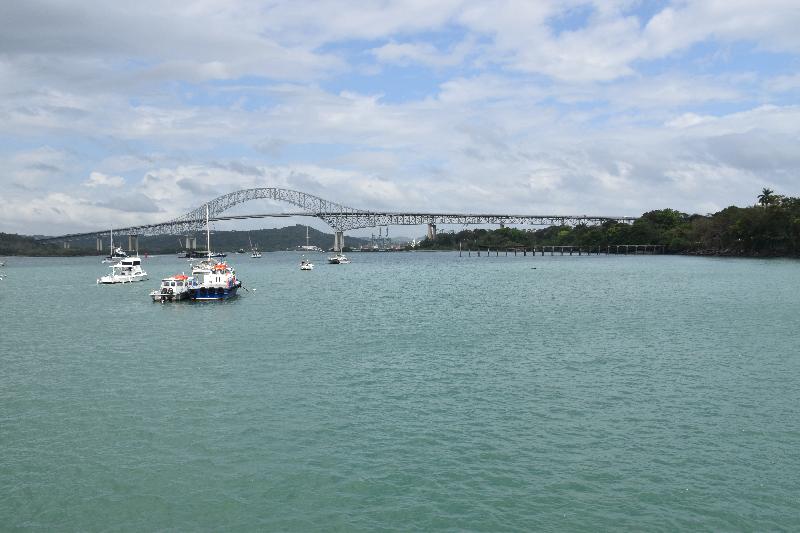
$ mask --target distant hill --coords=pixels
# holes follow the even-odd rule
[[[85,255],[85,250],[71,248],[66,250],[60,244],[43,244],[35,240],[34,237],[14,234],[0,233],[0,256],[12,256],[16,255],[35,256],[68,256]]]
[[[216,251],[232,252],[241,249],[250,250],[248,236],[261,251],[293,250],[298,246],[306,244],[306,225],[298,225],[276,229],[264,229],[245,231],[211,231],[212,249]],[[64,249],[60,244],[51,244],[47,245],[37,242],[34,237],[21,235],[0,233],[0,255],[56,256],[61,255],[92,255],[97,253],[95,250],[96,242],[94,237],[71,240],[70,249]],[[139,238],[139,253],[159,254],[174,253],[184,250],[185,236],[166,235]],[[309,244],[327,250],[332,247],[334,238],[333,233],[325,233],[309,227]],[[345,246],[354,248],[369,243],[368,239],[345,236]],[[128,248],[128,235],[115,235],[115,244]],[[196,233],[198,249],[205,249],[205,232]],[[108,252],[108,236],[104,236],[104,252]]]

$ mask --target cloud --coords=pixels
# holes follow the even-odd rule
[[[792,99],[800,84],[791,68],[800,54],[797,10],[793,1],[672,2],[503,0],[491,4],[474,0],[353,2],[325,0],[308,4],[287,1],[159,4],[155,0],[113,5],[90,0],[70,5],[34,0],[7,6],[0,20],[0,184],[0,228],[41,233],[107,227],[110,221],[155,222],[177,216],[218,195],[244,188],[267,186],[296,188],[348,205],[367,209],[624,214],[634,214],[665,205],[688,211],[748,201],[767,182],[784,194],[800,194],[794,175],[798,166],[793,147],[800,136],[800,112]]]
[[[98,172],[92,172],[86,182],[84,182],[84,186],[93,188],[96,187],[102,187],[119,188],[125,186],[125,179],[120,176],[111,176]]]

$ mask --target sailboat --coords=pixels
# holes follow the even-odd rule
[[[261,258],[262,254],[258,251],[257,247],[254,247],[251,239],[249,233],[248,234],[248,238],[251,250],[251,258]]]
[[[122,259],[127,257],[127,255],[121,247],[114,248],[113,237],[113,227],[110,231],[110,255],[101,261],[101,263],[115,263]]]
[[[299,246],[298,249],[299,251],[308,252],[322,252],[323,250],[317,246],[313,246],[309,244],[309,226],[306,226],[306,244],[303,246]]]

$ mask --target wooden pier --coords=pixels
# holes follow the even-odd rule
[[[495,257],[499,257],[501,250],[507,258],[511,252],[514,256],[520,255],[525,256],[530,255],[535,257],[537,252],[543,257],[548,252],[550,256],[561,255],[576,255],[580,256],[603,255],[659,255],[665,253],[665,246],[654,244],[640,244],[636,245],[579,246],[545,246],[501,248],[479,247],[474,250],[470,248],[465,250],[459,246],[459,256],[463,257],[466,250],[467,257],[471,257],[474,253],[478,258],[484,255],[489,258],[494,252]]]

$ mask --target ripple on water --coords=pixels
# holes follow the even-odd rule
[[[455,254],[360,254],[347,268],[320,266],[309,275],[296,270],[296,255],[277,253],[256,264],[237,257],[239,274],[254,291],[221,305],[153,305],[146,297],[152,283],[101,288],[92,284],[101,269],[94,259],[19,259],[6,267],[10,274],[0,299],[14,310],[13,325],[0,331],[0,439],[2,443],[0,517],[7,527],[32,529],[513,530],[797,529],[800,426],[797,404],[797,263],[669,257],[458,258]],[[148,261],[152,279],[175,272],[175,259],[161,256]]]

